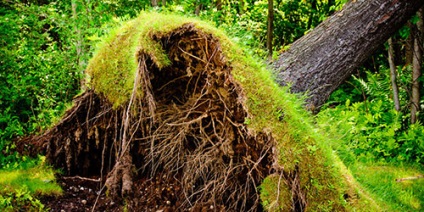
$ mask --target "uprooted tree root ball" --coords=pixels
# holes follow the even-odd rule
[[[28,137],[22,140],[18,148],[22,149],[35,147],[35,152],[45,153],[48,161],[55,167],[63,170],[63,176],[59,179],[67,193],[60,199],[45,198],[47,206],[60,210],[70,208],[102,210],[158,211],[304,211],[310,208],[328,211],[344,211],[352,205],[364,204],[358,196],[366,196],[354,183],[351,176],[341,162],[313,128],[310,119],[301,107],[298,96],[294,96],[276,84],[270,72],[242,51],[218,30],[203,22],[171,15],[164,15],[156,13],[141,13],[138,18],[126,22],[103,41],[87,68],[89,89],[74,99],[74,105],[65,114],[59,123],[41,135]],[[84,184],[84,192],[79,192],[74,185],[80,183]]]
[[[116,199],[124,197],[136,197],[127,199],[128,207],[137,207],[137,192],[132,188],[139,188],[134,183],[139,179],[160,180],[161,183],[171,184],[178,189],[164,202],[182,209],[200,210],[203,208],[242,211],[256,211],[260,205],[258,186],[270,172],[273,161],[272,150],[274,140],[269,133],[262,132],[254,133],[250,132],[244,123],[248,114],[242,89],[235,81],[230,73],[232,69],[227,63],[217,39],[197,29],[191,24],[186,24],[169,33],[153,35],[152,39],[160,43],[173,65],[159,69],[147,53],[140,52],[138,56],[138,66],[130,99],[126,104],[115,108],[103,95],[90,90],[75,99],[75,106],[67,112],[64,119],[52,129],[42,136],[48,160],[56,167],[63,167],[68,175],[95,176],[103,176],[110,196]]]

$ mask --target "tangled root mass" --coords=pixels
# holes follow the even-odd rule
[[[48,159],[54,166],[63,168],[67,175],[100,176],[104,180],[112,198],[127,198],[129,207],[140,207],[136,190],[142,188],[137,183],[141,179],[147,179],[152,182],[159,178],[161,183],[175,186],[175,192],[167,198],[167,204],[176,206],[178,210],[202,210],[202,208],[220,208],[229,211],[255,211],[260,208],[258,186],[271,170],[273,140],[270,134],[262,132],[250,132],[244,123],[248,114],[242,89],[231,75],[231,68],[223,55],[218,39],[197,29],[191,24],[187,24],[167,34],[152,35],[152,39],[160,43],[172,62],[171,66],[159,69],[148,54],[140,52],[138,71],[135,81],[133,95],[129,103],[115,109],[103,95],[90,90],[75,99],[75,105],[55,127],[38,138],[43,145]]]

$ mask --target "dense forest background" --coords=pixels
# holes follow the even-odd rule
[[[283,0],[253,1],[167,0],[111,0],[107,1],[87,0],[58,1],[52,0],[28,0],[16,1],[2,0],[0,7],[0,170],[15,170],[35,167],[42,163],[43,156],[33,159],[19,154],[15,141],[24,135],[41,133],[56,122],[70,105],[72,98],[84,90],[85,69],[96,48],[96,44],[112,29],[124,21],[136,17],[139,11],[150,10],[196,17],[211,22],[226,32],[233,40],[257,58],[269,64],[282,52],[290,48],[291,43],[305,34],[342,7],[347,0]],[[421,185],[413,185],[409,188],[392,186],[381,181],[387,173],[413,173],[417,170],[421,170],[424,159],[424,115],[420,111],[424,108],[422,77],[420,73],[422,66],[422,58],[418,70],[414,66],[414,57],[422,53],[424,36],[422,11],[415,16],[365,63],[352,77],[333,93],[329,100],[315,117],[317,128],[335,141],[331,145],[348,167],[356,174],[363,177],[357,180],[367,185],[370,190],[379,188],[385,201],[392,201],[395,209],[403,204],[408,210],[424,203],[422,199],[413,199],[411,205],[394,194],[400,189],[406,192],[404,197],[417,198],[413,195],[424,191]],[[4,190],[0,190],[3,195],[0,199],[0,210],[2,202],[7,207],[31,204],[41,206],[39,202],[30,198],[32,194],[31,189],[23,191],[27,196]],[[383,174],[375,170],[375,175],[367,176],[372,169],[362,164],[377,164],[395,168],[386,170]],[[418,99],[413,87],[418,88]]]

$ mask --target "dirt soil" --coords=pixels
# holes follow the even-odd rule
[[[58,197],[45,197],[41,199],[41,202],[52,212],[107,211],[123,211],[125,206],[120,203],[115,202],[106,196],[105,189],[101,182],[96,179],[77,177],[59,177],[58,182],[63,190],[63,195]],[[178,207],[179,205],[178,200],[184,197],[179,196],[181,189],[176,183],[166,182],[159,178],[154,179],[141,179],[136,182],[133,195],[134,197],[129,204],[125,204],[129,211],[153,211],[157,212],[178,211],[183,211]],[[192,211],[218,211],[212,206],[205,207],[201,208],[192,208]]]
[[[118,201],[116,202],[106,196],[104,184],[97,179],[81,177],[58,177],[58,182],[63,190],[63,195],[58,197],[48,196],[42,198],[41,201],[50,212],[70,212],[93,211],[124,211],[125,207],[129,211],[158,212],[185,211],[201,212],[210,211],[226,211],[224,206],[218,206],[210,204],[197,205],[189,209],[180,207],[181,203],[185,199],[181,188],[176,181],[172,182],[165,180],[166,176],[162,175],[162,177],[157,177],[150,179],[143,178],[135,182],[133,197],[124,205]],[[263,211],[261,209],[257,211]]]
[[[63,195],[58,197],[45,197],[40,200],[50,211],[55,212],[60,212],[64,211],[68,212],[75,211],[92,211],[94,205],[96,205],[94,211],[120,211],[120,207],[106,197],[105,192],[101,192],[101,183],[89,180],[80,179],[76,177],[69,178],[65,178],[59,177],[58,180],[59,185],[63,188]]]

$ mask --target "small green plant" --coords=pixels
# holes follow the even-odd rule
[[[18,189],[13,192],[7,191],[7,188],[3,189],[3,191],[0,191],[0,208],[1,210],[10,211],[35,211],[33,210],[40,211],[44,211],[45,209],[44,205],[40,202],[40,200],[34,197],[28,189],[24,186],[22,188]]]

